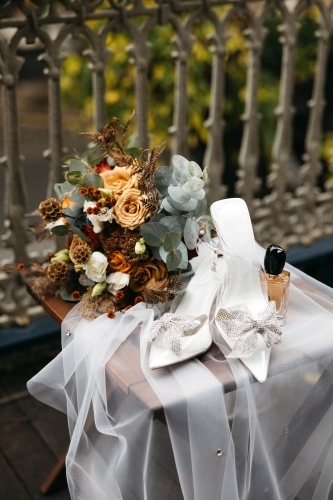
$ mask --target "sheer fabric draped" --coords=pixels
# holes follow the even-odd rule
[[[70,498],[80,500],[259,500],[327,499],[331,490],[333,463],[333,291],[288,265],[291,276],[291,283],[287,324],[283,328],[283,342],[272,349],[268,378],[264,384],[255,383],[242,363],[208,353],[210,370],[197,359],[156,370],[148,369],[149,347],[146,339],[153,320],[160,312],[140,304],[111,320],[104,315],[92,322],[79,317],[74,306],[62,324],[62,352],[27,384],[31,394],[40,400],[67,414],[71,441],[66,461]],[[123,392],[121,386],[107,375],[106,367],[118,347],[127,339],[139,344],[142,371],[163,406],[164,412],[153,412]],[[228,392],[214,374],[229,364],[236,382],[233,390]],[[211,334],[224,355],[229,351],[211,322]],[[264,251],[258,249],[262,260]],[[72,336],[65,336],[70,329]]]

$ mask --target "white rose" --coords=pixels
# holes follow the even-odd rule
[[[100,211],[97,217],[99,221],[109,221],[111,222],[113,218],[113,208],[108,209],[107,207],[103,207]]]
[[[96,206],[96,202],[93,202],[85,200],[84,203],[83,207],[83,211],[86,212],[88,208],[95,208]]]
[[[92,223],[93,227],[93,231],[97,234],[101,232],[102,231],[104,227],[104,223],[101,221],[97,215],[91,214],[92,215],[87,215],[88,220]]]
[[[108,291],[114,295],[116,295],[116,292],[129,284],[130,276],[130,275],[125,273],[119,272],[115,272],[108,275],[105,280],[109,285],[107,289],[108,289]]]
[[[47,225],[46,223],[46,228],[50,230],[51,232],[51,229],[57,226],[65,225],[65,224],[62,219],[58,219],[57,221],[48,223]]]
[[[108,264],[107,257],[100,252],[93,252],[87,264],[83,265],[83,269],[84,269],[87,277],[95,282],[101,282],[105,281],[106,275],[106,271]]]

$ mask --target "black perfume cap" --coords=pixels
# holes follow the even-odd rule
[[[272,244],[267,248],[264,261],[264,265],[266,273],[273,275],[278,275],[282,273],[286,260],[286,253],[283,248],[277,245]]]

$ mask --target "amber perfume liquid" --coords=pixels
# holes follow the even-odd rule
[[[275,301],[276,305],[276,314],[278,321],[281,326],[285,323],[288,306],[288,302],[290,279],[290,273],[287,271],[282,271],[282,273],[278,275],[273,275],[266,273],[267,284],[268,290],[268,297],[269,301]]]

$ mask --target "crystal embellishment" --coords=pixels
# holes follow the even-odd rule
[[[237,305],[226,309],[220,309],[216,316],[216,321],[218,325],[226,334],[229,338],[237,341],[230,354],[225,357],[230,358],[247,358],[251,356],[257,347],[258,341],[258,334],[261,335],[268,347],[281,343],[281,336],[282,332],[277,320],[275,302],[270,302],[264,312],[259,314],[257,319],[253,318],[246,304]]]
[[[163,345],[174,353],[177,357],[181,358],[181,338],[194,335],[198,332],[208,319],[207,315],[194,316],[190,315],[178,316],[172,313],[165,313],[160,319],[153,322],[151,329],[149,333],[148,341],[151,342],[159,335],[164,333]]]

